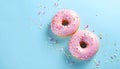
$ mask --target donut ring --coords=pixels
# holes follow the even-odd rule
[[[83,60],[87,60],[91,58],[91,57],[95,55],[99,48],[99,41],[97,36],[91,32],[90,32],[86,30],[81,30],[77,32],[72,36],[72,37],[69,43],[69,50],[72,55],[78,59]]]
[[[58,11],[56,15],[53,17],[51,25],[51,29],[53,33],[59,36],[63,37],[68,36],[74,34],[77,30],[79,26],[80,22],[80,18],[79,17],[74,11],[66,9],[65,9]]]

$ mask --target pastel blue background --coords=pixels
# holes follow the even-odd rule
[[[120,27],[120,0],[0,0],[0,69],[119,69],[120,67],[120,31],[119,33]],[[66,38],[60,38],[55,36],[51,31],[49,27],[52,18],[58,10],[62,9],[65,8],[71,9],[75,11],[79,14],[81,20],[81,24],[79,30],[84,29],[85,25],[89,26],[88,30],[91,31],[95,31],[94,33],[99,37],[101,32],[102,36],[102,38],[100,41],[100,48],[98,52],[91,60],[85,61],[80,61],[69,58],[66,57],[66,54],[69,54],[69,51],[67,50],[70,37]],[[98,66],[95,64],[99,62]]]

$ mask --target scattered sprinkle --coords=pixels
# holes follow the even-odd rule
[[[115,41],[114,46],[116,46],[116,42]]]
[[[117,54],[112,55],[116,58],[117,56]]]
[[[40,24],[39,28],[42,29],[42,24]]]
[[[44,11],[40,11],[39,10],[38,15],[45,15],[46,12]]]
[[[95,59],[94,60],[94,67],[92,68],[96,69],[100,68],[100,61],[99,61]]]
[[[118,51],[118,49],[115,49],[115,51]]]
[[[55,5],[53,6],[58,7],[58,3],[57,2],[53,4]]]
[[[96,32],[94,30],[91,32]]]
[[[38,14],[39,16],[41,13],[41,11],[39,11]]]
[[[99,36],[100,39],[102,39],[102,33],[100,33]]]
[[[49,41],[54,42],[52,43],[56,44],[58,43],[58,39],[57,41],[56,39],[52,37],[48,37]]]
[[[39,8],[43,7],[42,6],[41,3],[38,7]]]
[[[98,14],[95,15],[98,16]]]
[[[45,9],[46,7],[47,6],[42,7]]]
[[[114,59],[112,58],[114,57],[110,56],[111,59]]]
[[[105,63],[106,64],[110,61],[106,60]]]
[[[71,65],[75,64],[75,61],[71,61],[70,64]]]
[[[85,25],[85,28],[83,29],[87,29],[89,26],[90,25]]]
[[[44,10],[42,14],[45,15],[45,11]]]

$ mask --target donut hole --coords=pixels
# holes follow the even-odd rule
[[[82,48],[86,48],[87,47],[87,43],[83,41],[80,42],[80,47]]]
[[[69,24],[68,20],[62,20],[62,24],[63,26],[67,26]]]

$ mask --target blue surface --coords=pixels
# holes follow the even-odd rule
[[[119,69],[120,67],[120,31],[119,33],[120,27],[120,0],[0,0],[0,69]],[[63,8],[67,8],[76,11],[79,15],[81,19],[81,24],[79,29],[84,29],[85,25],[89,26],[88,31],[93,31],[94,30],[96,35],[97,35],[103,38],[101,39],[100,40],[100,48],[98,52],[91,60],[85,61],[80,61],[76,60],[71,57],[67,57],[66,54],[69,54],[69,51],[67,50],[70,37],[66,38],[61,38],[57,37],[52,33],[51,32],[49,26],[50,23],[52,18],[58,10],[63,9]]]

